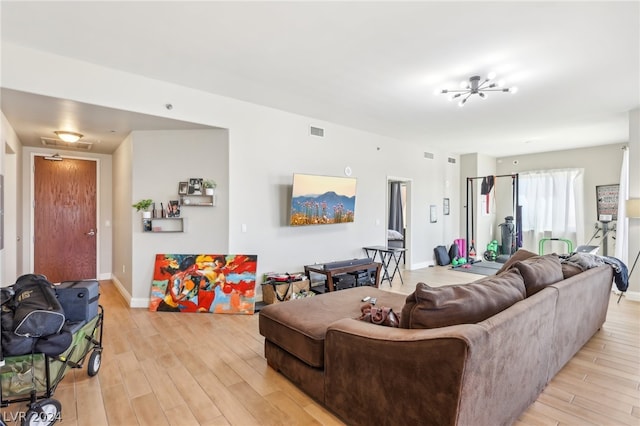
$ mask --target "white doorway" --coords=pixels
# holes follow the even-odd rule
[[[410,269],[412,255],[411,244],[412,240],[411,225],[411,206],[412,180],[408,178],[388,176],[387,181],[386,223],[387,243],[387,247],[398,247],[406,249],[400,267]]]

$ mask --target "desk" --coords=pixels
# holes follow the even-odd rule
[[[351,272],[361,271],[375,268],[376,270],[375,286],[378,287],[380,280],[380,275],[381,263],[372,262],[368,263],[360,263],[335,267],[333,267],[329,264],[325,265],[320,264],[318,265],[304,265],[305,275],[311,279],[310,272],[312,272],[325,275],[328,289],[331,292],[335,290],[333,279],[335,275]]]
[[[379,255],[383,270],[383,275],[380,281],[381,283],[386,280],[391,285],[396,273],[399,275],[402,284],[403,286],[403,280],[401,272],[399,270],[399,264],[403,257],[406,250],[405,248],[401,248],[382,246],[369,246],[363,248],[367,256],[371,258],[375,261],[377,255]],[[389,273],[389,267],[393,259],[394,263],[392,273]]]

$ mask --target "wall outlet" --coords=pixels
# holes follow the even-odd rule
[[[122,272],[125,273],[126,272],[126,268],[124,263],[122,266]]]

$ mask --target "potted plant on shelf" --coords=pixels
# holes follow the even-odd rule
[[[214,189],[215,189],[217,185],[215,181],[213,180],[208,179],[203,181],[203,186],[205,189],[205,194],[208,195],[214,195]]]
[[[144,218],[151,218],[151,212],[147,210],[151,205],[153,203],[152,199],[144,199],[132,205],[132,207],[136,208],[136,211],[142,211],[143,217]]]

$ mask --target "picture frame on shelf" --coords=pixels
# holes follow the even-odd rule
[[[187,195],[188,191],[189,183],[185,181],[186,182],[179,182],[179,186],[178,193],[180,195]]]
[[[167,218],[168,217],[172,217],[179,218],[180,216],[180,204],[178,200],[170,200],[168,206]]]
[[[203,178],[191,178],[189,179],[188,190],[188,194],[191,195],[202,195],[203,193]]]

